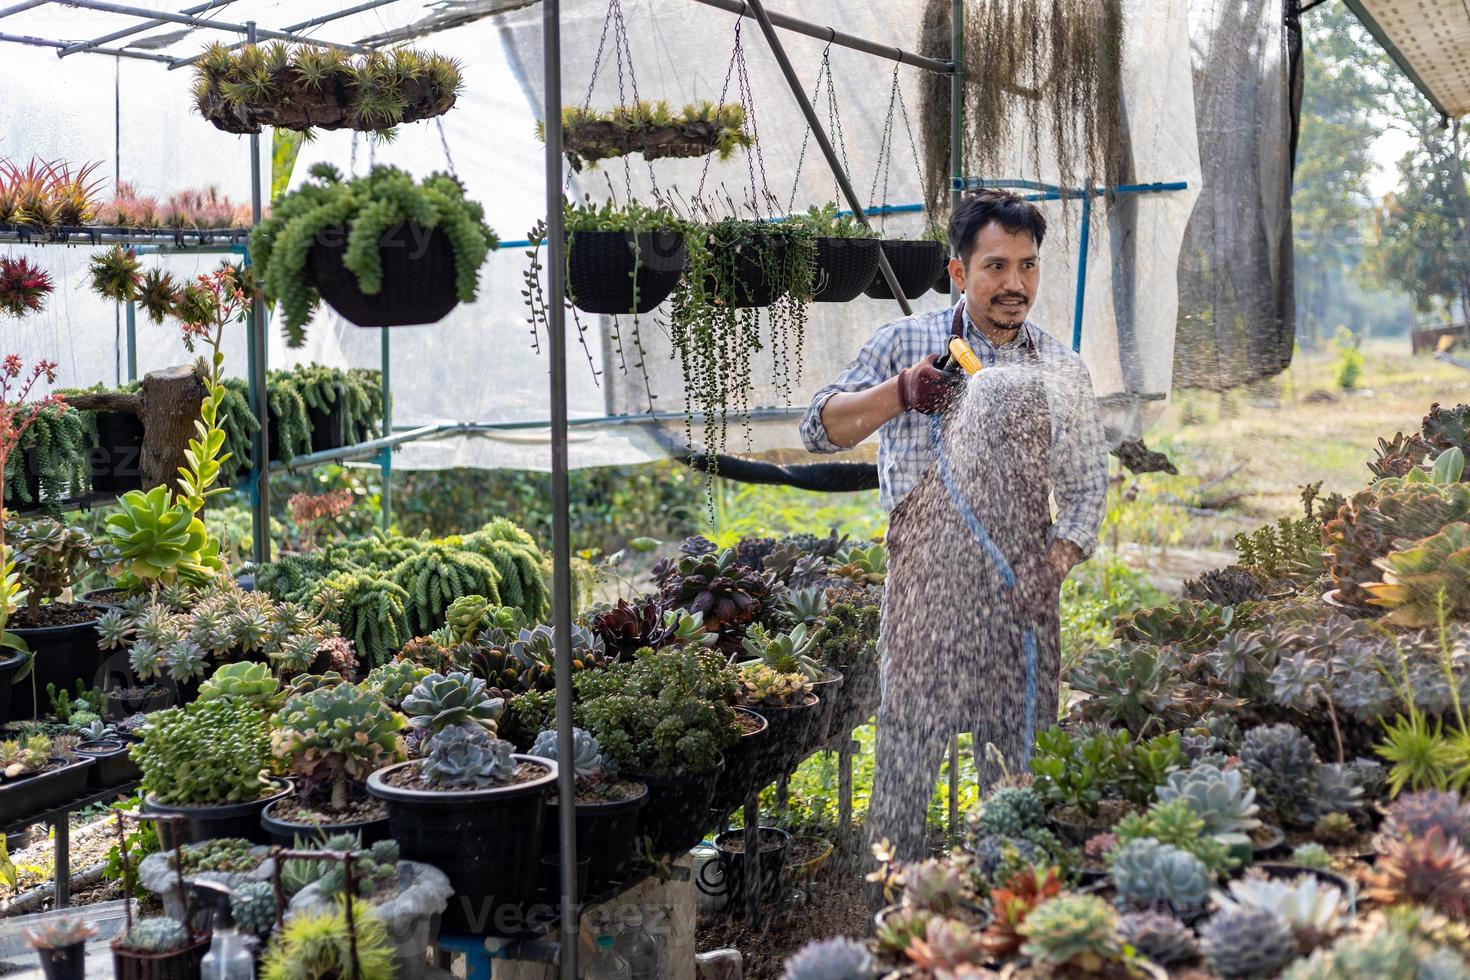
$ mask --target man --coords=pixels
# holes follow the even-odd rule
[[[1105,506],[1108,463],[1090,380],[1078,355],[1025,319],[1038,291],[1045,219],[1036,207],[1009,193],[990,190],[965,198],[951,216],[949,273],[964,295],[961,304],[887,324],[878,330],[840,377],[815,395],[800,427],[811,452],[840,452],[879,431],[880,504],[890,512],[888,581],[884,599],[882,685],[875,781],[868,826],[873,839],[890,838],[896,858],[911,860],[923,856],[926,810],[939,762],[954,730],[972,729],[983,788],[1005,771],[1025,771],[1034,733],[1056,719],[1059,586],[1071,568],[1091,554]],[[967,387],[963,373],[935,365],[953,335],[963,337],[985,367]]]

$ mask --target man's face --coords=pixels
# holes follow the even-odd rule
[[[1007,330],[1019,327],[1036,299],[1040,273],[1037,248],[1029,231],[1009,232],[998,222],[990,222],[979,231],[967,263],[955,258],[950,260],[950,273],[964,292],[971,317],[977,321],[983,318],[996,328]]]

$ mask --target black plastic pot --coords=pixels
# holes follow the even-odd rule
[[[271,843],[289,848],[298,847],[297,840],[305,844],[314,841],[324,841],[331,835],[345,833],[357,833],[364,847],[391,837],[388,817],[365,821],[315,824],[291,822],[277,817],[273,811],[283,799],[273,799],[260,813],[260,824]]]
[[[89,455],[89,467],[93,492],[119,495],[130,490],[142,488],[140,458],[144,435],[143,423],[139,417],[129,412],[97,411],[95,417],[98,439],[97,445]]]
[[[634,858],[640,830],[641,814],[650,797],[646,786],[642,794],[627,800],[597,803],[578,803],[576,807],[576,846],[578,857],[587,856],[590,861],[580,894],[584,897],[599,893],[611,884],[622,880]],[[546,824],[542,834],[543,862],[549,857],[560,853],[558,797],[552,792],[546,810]],[[579,865],[579,876],[584,873]]]
[[[561,890],[561,862],[559,853],[543,854],[540,859],[541,873],[540,889],[548,895],[560,896]],[[595,892],[591,890],[590,870],[592,861],[589,855],[583,853],[579,850],[576,859],[576,894],[578,901],[584,901]]]
[[[190,806],[163,804],[156,801],[151,794],[144,798],[143,815],[183,817],[183,821],[157,821],[158,836],[163,849],[173,848],[176,834],[180,843],[196,843],[208,840],[231,837],[245,838],[255,844],[266,845],[272,841],[260,823],[260,814],[268,804],[289,794],[293,788],[288,780],[278,779],[279,791],[256,801],[206,806]]]
[[[839,667],[844,679],[841,688],[836,692],[838,701],[829,726],[828,737],[844,734],[859,726],[867,723],[876,713],[880,704],[879,665],[874,662],[861,665],[843,665]]]
[[[346,247],[347,227],[335,226],[321,230],[310,251],[308,266],[314,283],[323,300],[349,322],[362,327],[402,326],[438,322],[458,305],[453,249],[443,229],[426,230],[411,220],[391,226],[379,240],[382,271],[381,290],[373,296],[362,292],[355,274],[342,265]]]
[[[1264,828],[1271,832],[1270,839],[1261,844],[1252,843],[1252,854],[1253,860],[1257,861],[1268,858],[1277,857],[1290,852],[1290,848],[1285,842],[1285,834],[1280,828],[1268,825]]]
[[[112,947],[114,966],[114,980],[201,980],[201,963],[210,946],[211,936],[206,933],[199,933],[189,945],[180,950],[167,953],[149,953],[119,948],[115,940]]]
[[[392,837],[398,840],[403,858],[435,865],[447,875],[455,893],[443,915],[443,932],[491,936],[520,926],[521,910],[538,889],[547,796],[555,787],[556,762],[519,753],[512,757],[518,762],[534,762],[547,768],[547,775],[520,784],[479,790],[438,791],[403,788],[389,784],[384,777],[405,767],[419,765],[417,761],[395,764],[370,774],[367,785],[369,794],[388,801]]]
[[[696,881],[696,887],[709,889],[708,893],[724,895],[728,901],[727,909],[737,916],[743,916],[746,909],[746,901],[744,880],[749,866],[747,853],[731,849],[732,842],[744,842],[745,829],[726,831],[715,838],[714,844],[720,859],[705,864],[701,872],[701,880],[712,874],[718,874],[719,881]],[[772,904],[784,896],[784,869],[791,835],[786,831],[770,827],[760,827],[757,832],[761,847],[759,852],[760,886],[760,904]],[[775,841],[777,846],[766,849],[765,843]]]
[[[162,709],[173,704],[177,693],[167,685],[155,684],[144,687],[116,687],[108,689],[105,704],[106,717],[110,719],[122,719],[139,712],[146,713]]]
[[[0,659],[0,724],[11,719],[12,689],[13,678],[25,664],[28,658],[26,654],[12,651],[5,651],[5,656]]]
[[[36,950],[45,980],[83,980],[85,972],[85,942],[78,942],[66,946],[51,948],[41,948]]]
[[[141,777],[141,770],[130,754],[132,740],[125,738],[79,742],[74,751],[80,757],[94,759],[94,764],[88,771],[88,788],[99,790],[123,784]],[[108,745],[107,742],[117,742],[121,745]]]
[[[635,233],[624,231],[579,231],[571,234],[567,260],[567,296],[574,306],[585,312],[595,314],[644,314],[654,309],[670,295],[685,267],[687,258],[683,236],[675,231],[652,230]]]
[[[821,720],[821,702],[818,696],[812,695],[809,704],[791,707],[774,707],[762,705],[756,709],[768,720],[768,727],[755,769],[755,780],[758,785],[765,785],[794,770],[816,740]]]
[[[345,407],[340,399],[328,407],[325,411],[308,406],[307,417],[310,428],[309,445],[300,451],[313,453],[342,447],[348,444],[348,437]],[[267,438],[267,449],[269,458],[274,461],[284,461],[280,436],[281,428],[274,413],[268,410],[269,427]]]
[[[109,654],[99,649],[95,618],[83,622],[58,626],[30,627],[9,627],[9,632],[24,640],[34,658],[34,670],[26,677],[12,685],[10,710],[12,719],[36,718],[48,708],[47,685],[52,684],[58,690],[74,692],[78,680],[90,687],[99,687],[99,671]]]
[[[36,774],[7,779],[0,783],[0,811],[7,819],[42,813],[83,796],[88,783],[88,771],[93,764],[92,759],[80,759],[73,763]],[[58,758],[52,758],[50,762],[63,762]]]
[[[887,257],[905,297],[909,299],[917,299],[932,288],[948,258],[946,246],[938,242],[919,240],[886,240],[882,242],[883,252]],[[892,299],[893,295],[880,268],[865,290],[867,296],[877,299]]]
[[[1261,863],[1253,865],[1253,870],[1258,870],[1270,878],[1288,880],[1307,875],[1317,878],[1320,883],[1337,887],[1341,892],[1344,900],[1352,907],[1355,903],[1356,888],[1352,882],[1344,876],[1327,870],[1284,863]]]
[[[841,238],[816,238],[816,261],[817,269],[813,298],[814,302],[848,302],[860,295],[871,282],[878,269],[880,247],[877,239]]]
[[[766,253],[774,253],[772,266],[778,269],[782,267],[786,242],[784,238],[766,235],[752,237],[735,253],[734,280],[728,287],[728,297],[717,277],[713,275],[706,276],[704,289],[711,302],[729,300],[728,305],[735,308],[755,308],[769,306],[781,295],[780,283],[766,275]]]
[[[735,712],[759,719],[760,725],[758,729],[743,734],[739,741],[724,753],[724,763],[711,802],[711,811],[722,816],[742,806],[749,792],[760,787],[755,782],[758,772],[769,724],[765,717],[753,708],[736,707]]]
[[[723,760],[708,772],[676,774],[624,773],[626,778],[644,782],[648,787],[648,802],[640,816],[640,834],[649,838],[654,854],[684,855],[702,840],[705,832],[711,825],[710,803],[723,765]]]
[[[805,755],[820,746],[825,745],[833,732],[833,722],[844,683],[844,675],[837,671],[829,669],[825,678],[812,683],[812,691],[819,696],[818,719],[814,725],[810,734],[812,741],[806,748]]]

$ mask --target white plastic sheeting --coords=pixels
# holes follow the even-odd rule
[[[1137,435],[1162,407],[1170,387],[1179,241],[1197,191],[1199,174],[1189,62],[1189,25],[1184,0],[1132,0],[1126,49],[1125,94],[1137,182],[1188,180],[1186,192],[1147,196],[1094,211],[1083,348],[1114,437]],[[91,54],[59,60],[49,51],[4,44],[0,88],[0,156],[105,161],[103,169],[159,195],[212,182],[237,199],[249,198],[248,140],[219,132],[190,112],[188,71]],[[467,91],[442,121],[406,125],[394,143],[374,145],[347,132],[322,133],[301,151],[294,180],[319,159],[360,174],[373,162],[392,163],[420,175],[452,165],[503,240],[522,239],[543,211],[543,147],[533,134],[541,103],[540,6],[535,4],[436,35],[420,44],[463,60]],[[549,418],[546,353],[533,352],[522,298],[524,249],[494,253],[481,274],[481,298],[433,326],[392,330],[392,385],[398,425],[459,421],[531,423]],[[624,0],[639,96],[678,104],[721,95],[732,48],[736,17],[686,0]],[[121,371],[119,315],[85,285],[88,249],[32,248],[59,282],[45,314],[4,325],[7,349],[61,361],[63,385],[117,380]],[[805,124],[753,20],[742,27],[765,177],[755,177],[784,203],[790,198]],[[893,63],[834,47],[832,61],[854,183],[865,197],[871,185],[890,95]],[[796,404],[836,373],[876,327],[899,314],[896,302],[860,301],[812,307]],[[648,410],[643,377],[623,376],[605,342],[608,324],[586,315],[588,353],[603,375],[597,382],[574,336],[569,347],[569,409],[574,420]],[[548,467],[545,428],[525,428],[403,447],[395,466]],[[1071,339],[1079,205],[1044,204],[1054,229],[1044,249],[1044,285],[1033,316],[1048,332]],[[776,9],[914,49],[921,0],[805,0]],[[380,331],[352,328],[324,307],[301,350],[289,351],[273,329],[270,366],[309,361],[373,368],[379,364]],[[640,424],[574,426],[570,454],[574,467],[641,461],[667,452]],[[582,102],[607,7],[599,0],[565,0],[563,89],[568,102]],[[88,38],[128,23],[111,15],[48,6],[0,22],[0,30],[62,38]],[[641,323],[658,411],[682,412],[683,382],[656,314]],[[317,35],[343,41],[396,29],[437,5],[395,4],[317,29]],[[173,329],[138,323],[140,372],[185,359]],[[907,134],[898,122],[888,201],[915,203],[922,198]],[[833,181],[814,145],[809,144],[794,198],[797,210],[834,198]],[[707,187],[743,197],[759,159],[744,153],[710,165]],[[264,26],[276,26],[332,10],[332,4],[239,2]],[[624,167],[612,160],[567,182],[572,195],[624,193]],[[652,164],[659,187],[693,194],[706,161],[668,160]],[[800,447],[794,417],[753,427],[751,449]],[[814,82],[823,43],[787,34],[788,50],[800,74]],[[592,105],[618,103],[619,80],[610,39]],[[886,220],[889,235],[917,237],[923,218],[907,214]],[[207,269],[217,258],[161,257],[177,275]],[[227,343],[228,370],[244,373],[244,327]],[[1028,171],[1029,148],[1016,146],[1013,172],[985,176],[1051,179]],[[635,196],[649,189],[649,165],[633,157],[629,172]],[[899,80],[911,109],[917,106],[916,69],[904,67]],[[169,46],[169,54],[187,54],[209,39],[197,31]],[[751,404],[777,406],[775,392],[759,386]],[[771,377],[770,362],[756,359],[756,378]],[[269,138],[263,138],[263,171],[269,174]],[[916,307],[948,302],[931,292]],[[233,3],[221,19],[245,20]]]

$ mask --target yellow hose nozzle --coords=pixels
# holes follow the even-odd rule
[[[952,337],[949,343],[948,349],[951,356],[970,376],[979,372],[983,366],[978,357],[964,340],[958,337]]]

